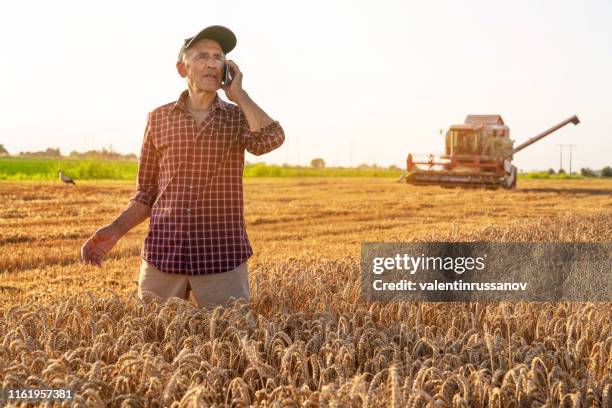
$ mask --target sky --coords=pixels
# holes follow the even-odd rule
[[[347,166],[369,163],[404,166],[408,151],[417,156],[443,152],[444,140],[439,132],[464,121],[466,114],[501,114],[516,145],[576,113],[582,122],[576,127],[571,124],[514,156],[514,163],[521,170],[560,168],[560,144],[572,144],[573,171],[585,166],[597,169],[612,164],[612,7],[611,1],[323,1],[243,1],[221,2],[189,1],[24,1],[0,3],[0,142],[12,153],[58,147],[64,153],[109,147],[123,153],[140,153],[147,112],[176,99],[186,85],[174,66],[181,42],[208,25],[220,24],[232,28],[238,39],[237,47],[227,56],[241,66],[245,91],[285,129],[286,141],[279,149],[259,157],[247,154],[246,161],[308,165],[313,158],[322,157],[328,165]],[[563,166],[568,170],[569,147],[563,150]]]

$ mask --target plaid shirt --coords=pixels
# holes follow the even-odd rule
[[[253,253],[246,231],[243,214],[243,186],[242,181],[245,149],[255,155],[262,155],[279,147],[284,141],[284,132],[277,120],[256,132],[250,131],[248,122],[239,107],[221,100],[217,95],[213,103],[211,112],[198,128],[193,116],[185,109],[188,92],[184,91],[177,101],[162,106],[149,113],[138,168],[137,191],[130,201],[136,201],[151,207],[149,230],[142,249],[141,257],[163,272],[196,275],[225,272],[232,270],[247,260]]]

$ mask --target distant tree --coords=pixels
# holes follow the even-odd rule
[[[325,166],[325,161],[321,158],[316,158],[310,161],[312,162],[310,163],[311,167],[316,168],[324,168]]]
[[[133,153],[125,154],[118,153],[113,150],[111,145],[109,149],[103,147],[102,150],[91,150],[83,152],[73,151],[70,152],[69,156],[73,158],[88,159],[120,160],[137,160],[137,156]]]
[[[580,170],[580,174],[585,177],[597,177],[597,173],[593,170],[589,168],[581,168]]]
[[[612,167],[608,166],[605,166],[601,171],[601,177],[605,177],[607,178],[612,177]]]
[[[3,144],[0,144],[0,156],[6,156],[10,155],[10,154],[6,149]]]
[[[47,148],[44,153],[45,153],[45,155],[52,157],[61,157],[61,153],[59,148]]]
[[[549,168],[548,170],[548,174],[551,175],[555,175],[556,173],[556,172],[553,168]]]
[[[566,174],[565,170],[561,168],[558,172],[559,175],[564,174]]]
[[[387,168],[390,170],[397,171],[401,171],[401,169],[397,166],[395,165],[391,165]]]
[[[54,158],[62,156],[59,148],[47,148],[46,150],[42,151],[28,152],[30,151],[23,152],[19,152],[19,156],[32,157],[48,157],[46,158],[52,157]]]

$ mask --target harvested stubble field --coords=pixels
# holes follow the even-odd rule
[[[124,207],[135,188],[131,183],[82,182],[75,188],[48,182],[0,182],[0,383],[5,387],[71,386],[76,392],[75,406],[396,406],[462,407],[467,406],[612,406],[612,310],[610,303],[369,303],[359,300],[359,249],[362,241],[493,241],[608,242],[612,240],[612,182],[591,180],[522,180],[517,191],[488,191],[406,186],[388,179],[314,178],[306,179],[249,179],[245,181],[245,216],[255,254],[249,262],[252,304],[236,304],[230,309],[199,310],[186,300],[141,302],[135,296],[140,250],[147,226],[145,222],[121,240],[100,269],[78,263],[80,246],[96,228],[108,222]]]

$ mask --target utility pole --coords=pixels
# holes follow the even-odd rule
[[[558,144],[558,145],[560,149],[560,157],[559,174],[563,168],[563,157],[562,150],[564,145],[562,144]]]
[[[570,148],[569,165],[569,173],[571,176],[572,172],[572,148],[576,145],[574,144],[569,144],[565,146],[568,146]]]
[[[572,155],[573,147],[577,145],[574,144],[557,144],[560,148],[560,171],[562,168],[562,151],[563,147],[569,147],[570,152],[569,153],[569,174],[572,174]]]

